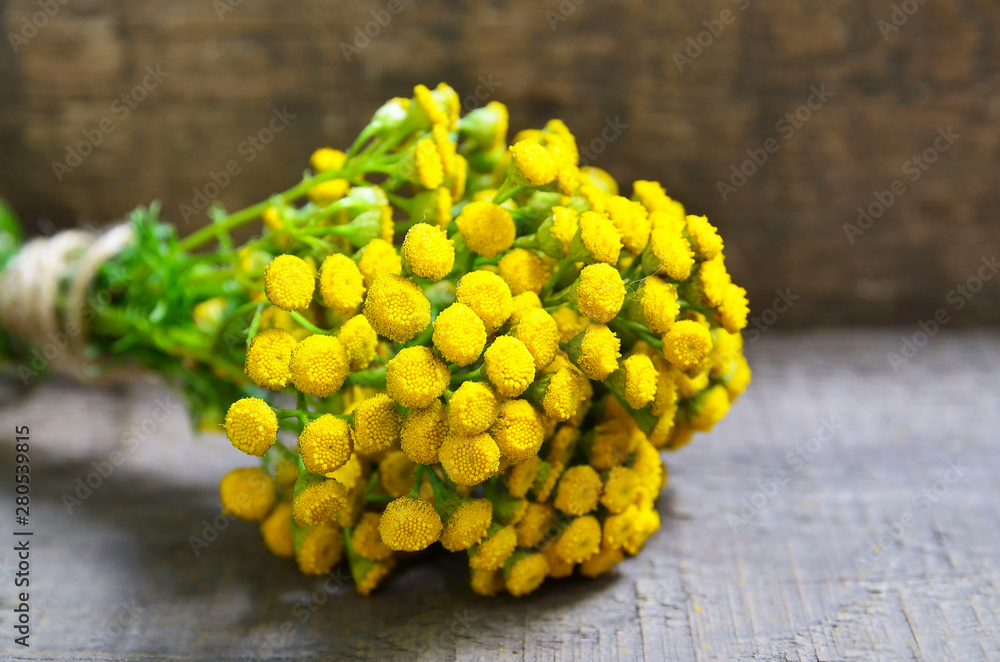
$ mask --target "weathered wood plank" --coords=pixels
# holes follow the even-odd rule
[[[230,524],[196,557],[188,543],[218,512],[216,481],[228,469],[248,462],[220,436],[191,437],[183,413],[156,384],[84,389],[57,381],[22,394],[14,384],[1,387],[0,427],[7,442],[14,424],[31,425],[33,486],[32,649],[14,648],[9,634],[12,552],[0,551],[0,652],[13,659],[244,659],[258,657],[281,659],[554,660],[821,660],[997,660],[1000,656],[1000,534],[997,503],[1000,450],[994,442],[1000,414],[998,335],[992,332],[940,335],[896,374],[886,358],[898,334],[855,332],[769,336],[749,347],[756,382],[715,432],[670,456],[671,484],[660,498],[664,528],[611,578],[554,582],[526,599],[482,599],[469,592],[461,559],[438,555],[402,569],[384,589],[367,600],[356,596],[345,573],[325,581],[299,576],[291,563],[269,557],[251,524]],[[126,460],[70,515],[61,500],[117,447]],[[0,479],[0,514],[12,511],[12,481]],[[13,459],[9,442],[0,449],[0,475],[11,476]],[[132,426],[147,435],[129,452]],[[158,423],[158,406],[169,413]],[[886,533],[896,524],[899,540]]]

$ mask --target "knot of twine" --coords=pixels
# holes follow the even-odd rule
[[[103,264],[130,244],[133,237],[131,224],[119,224],[104,232],[77,230],[62,231],[50,237],[38,237],[26,243],[0,274],[0,325],[9,333],[39,349],[53,343],[59,350],[55,356],[44,355],[55,367],[82,377],[86,375],[88,365],[84,358],[87,339],[84,317],[87,294],[96,275]]]

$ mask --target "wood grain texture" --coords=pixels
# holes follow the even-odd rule
[[[1000,6],[990,0],[917,3],[917,11],[884,37],[878,21],[891,21],[897,0],[823,2],[718,0],[661,3],[582,0],[399,1],[402,11],[381,28],[371,14],[386,11],[388,0],[350,2],[198,0],[80,0],[67,4],[25,43],[0,47],[0,194],[10,197],[31,223],[42,216],[64,226],[78,222],[102,224],[151,199],[163,199],[167,216],[187,232],[203,219],[184,224],[179,209],[231,159],[239,160],[243,170],[219,195],[230,210],[259,200],[294,183],[315,146],[348,144],[383,99],[409,92],[417,82],[450,81],[473,107],[477,90],[510,105],[515,130],[561,116],[594,151],[594,162],[624,180],[658,178],[695,213],[705,213],[723,229],[732,271],[749,289],[754,310],[766,311],[780,288],[802,297],[779,324],[912,323],[932,315],[953,288],[975,275],[981,258],[1000,252],[1000,39]],[[51,166],[106,118],[115,119],[114,130],[60,183]],[[723,198],[716,185],[770,138],[781,147],[738,191]],[[852,245],[843,224],[857,222],[857,207],[870,205],[898,179],[907,189]],[[238,150],[242,140],[265,127],[273,108],[286,108],[296,119],[251,161]],[[955,325],[1000,322],[1000,289],[993,285],[969,301]],[[110,106],[157,64],[171,74],[123,119]],[[962,137],[926,171],[903,172],[907,160],[932,146],[939,130],[950,127]],[[1,34],[18,33],[39,8],[35,0],[9,0],[0,10]],[[833,96],[791,133],[777,124],[808,101],[813,87],[824,87]],[[348,61],[341,48],[367,27],[376,36]],[[680,71],[674,57],[689,48],[688,38],[710,44]],[[617,118],[629,127],[604,144],[604,126]],[[713,38],[704,23],[719,30],[724,10],[731,21]],[[235,6],[220,15],[215,6],[227,1]]]
[[[710,435],[667,457],[671,483],[659,499],[664,525],[639,556],[626,560],[613,577],[553,581],[526,599],[482,599],[471,593],[459,557],[437,556],[404,568],[369,600],[355,596],[345,573],[334,572],[328,580],[299,576],[291,563],[268,556],[252,524],[232,523],[196,558],[188,541],[218,514],[217,480],[229,469],[248,462],[220,436],[190,437],[184,415],[156,384],[136,383],[116,389],[84,389],[52,382],[24,394],[5,386],[0,425],[6,443],[14,425],[31,425],[34,545],[31,600],[35,626],[31,650],[14,650],[9,637],[12,553],[0,551],[0,649],[6,659],[162,660],[169,659],[546,660],[976,661],[1000,659],[1000,574],[998,504],[1000,397],[994,383],[1000,367],[996,333],[953,334],[935,339],[897,373],[884,356],[898,341],[892,333],[771,335],[749,347],[756,380],[728,418]],[[70,516],[62,499],[117,447],[126,459]],[[0,514],[12,511],[12,444],[2,444]],[[133,434],[146,435],[132,452],[126,440]],[[789,477],[773,490],[769,484],[780,470]],[[935,501],[924,511],[920,497],[927,489]],[[171,413],[161,423],[152,422],[162,405]],[[898,538],[884,532],[903,521]],[[820,438],[824,420],[836,432]],[[880,538],[890,542],[868,555]],[[865,569],[856,559],[871,556]]]

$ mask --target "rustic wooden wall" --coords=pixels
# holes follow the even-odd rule
[[[0,49],[0,190],[28,220],[49,219],[57,226],[105,222],[150,199],[163,199],[167,215],[187,229],[177,209],[231,159],[241,160],[243,170],[220,195],[230,209],[255,201],[294,182],[314,146],[347,144],[383,98],[408,92],[416,82],[448,81],[475,105],[477,92],[509,104],[515,129],[563,116],[585,144],[595,141],[596,163],[623,179],[658,178],[693,210],[707,214],[724,230],[732,271],[749,287],[755,309],[769,325],[918,322],[945,308],[953,325],[1000,321],[1000,281],[989,281],[967,301],[951,290],[979,272],[982,260],[999,253],[1000,167],[1000,7],[992,0],[826,0],[692,0],[665,2],[578,0],[513,1],[363,0],[351,2],[231,0],[8,0],[0,11],[4,43]],[[889,210],[851,242],[843,227],[900,179]],[[769,146],[775,153],[725,200],[718,187],[753,150]],[[262,152],[240,145],[248,135],[265,127],[275,108],[295,116]],[[67,149],[102,128],[112,131],[70,172],[54,173],[52,162],[65,160]],[[960,137],[924,171],[905,164],[950,127]],[[168,74],[131,109],[120,100],[157,66]],[[796,127],[780,120],[809,100],[813,87],[832,95]],[[388,22],[367,26],[375,36],[348,60],[343,49],[374,16]],[[768,312],[779,289],[799,297],[786,313]],[[617,134],[602,130],[617,120],[628,125]]]

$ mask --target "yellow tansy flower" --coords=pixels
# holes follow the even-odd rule
[[[661,184],[655,181],[640,180],[633,182],[633,194],[644,207],[650,212],[663,211],[670,200]]]
[[[456,290],[456,297],[457,301],[470,307],[482,320],[488,335],[495,333],[510,317],[513,311],[513,301],[510,289],[504,280],[496,274],[488,271],[478,270],[467,274],[459,280]]]
[[[613,514],[621,513],[632,504],[636,503],[639,493],[642,488],[642,483],[639,476],[635,470],[622,466],[616,466],[609,471],[604,483],[603,493],[599,502]]]
[[[513,180],[522,185],[537,186],[548,184],[556,178],[557,168],[551,157],[545,148],[536,141],[527,140],[516,143],[509,148],[511,156],[511,167],[509,173]]]
[[[430,348],[422,346],[403,348],[387,365],[386,380],[386,389],[389,396],[404,406],[410,408],[421,408],[426,407],[443,394],[449,384],[450,372],[447,366],[434,353]]]
[[[495,421],[500,410],[497,398],[490,386],[482,382],[466,381],[456,390],[450,399],[448,407],[448,420],[451,426],[458,434],[468,436],[479,434],[486,431]]]
[[[292,351],[290,365],[291,379],[296,388],[305,393],[319,397],[327,397],[341,388],[349,370],[348,358],[341,343],[336,337],[318,334],[314,334],[299,342]]]
[[[540,293],[550,273],[550,269],[540,256],[529,250],[521,248],[516,248],[503,255],[498,264],[499,274],[508,285],[512,294],[516,296],[524,292]]]
[[[419,182],[424,188],[432,190],[442,185],[444,173],[443,164],[435,142],[432,138],[423,138],[417,142],[414,154],[414,160]]]
[[[316,525],[333,519],[340,510],[347,504],[347,493],[343,485],[334,479],[325,479],[305,482],[305,487],[299,489],[299,484],[304,482],[301,477],[297,482],[296,491],[292,504],[294,521],[301,525]]]
[[[505,458],[513,464],[519,464],[536,455],[544,440],[544,429],[538,414],[527,400],[516,399],[503,402],[496,420],[490,429],[490,433]]]
[[[601,263],[586,266],[582,271],[576,285],[575,292],[577,307],[580,313],[602,324],[607,322],[614,318],[620,310],[624,301],[625,287],[620,274],[612,265]]]
[[[587,515],[573,519],[560,536],[556,542],[554,552],[559,558],[568,563],[580,563],[586,560],[598,552],[601,544],[602,534],[601,526],[596,517]]]
[[[555,525],[555,510],[549,503],[529,503],[525,513],[515,526],[518,547],[531,548],[538,546],[545,538],[549,530]]]
[[[559,510],[569,515],[583,515],[592,511],[596,508],[602,491],[602,482],[599,474],[591,467],[587,465],[578,465],[567,469],[563,474],[559,482],[553,504]]]
[[[307,471],[317,474],[327,474],[335,471],[346,464],[351,457],[353,447],[350,427],[345,421],[330,414],[325,414],[305,425],[298,439],[298,449]]]
[[[641,354],[633,354],[623,361],[624,379],[624,392],[629,406],[635,409],[640,409],[652,402],[655,396],[659,379],[659,375],[652,361],[648,356]]]
[[[484,323],[472,308],[462,303],[454,303],[439,314],[434,322],[433,344],[447,361],[463,366],[471,364],[480,357],[487,339],[487,333]]]
[[[292,351],[296,345],[296,339],[289,333],[281,329],[267,329],[258,333],[251,341],[246,355],[245,372],[257,386],[277,391],[283,390],[287,385],[291,377],[290,363]]]
[[[687,215],[686,220],[686,232],[691,241],[691,245],[697,257],[704,260],[710,260],[723,251],[723,242],[715,227],[710,224],[705,216]]]
[[[525,391],[534,379],[535,371],[534,358],[523,342],[510,336],[501,336],[496,339],[484,353],[484,364],[486,376],[503,398],[515,398]]]
[[[346,315],[354,312],[362,302],[365,290],[364,279],[356,263],[345,255],[334,253],[325,258],[321,266],[319,286],[321,296],[325,305],[337,315]]]
[[[507,559],[514,551],[517,541],[514,526],[502,526],[495,524],[490,526],[490,531],[486,539],[474,547],[474,551],[470,558],[470,567],[477,570],[494,570],[502,568]]]
[[[620,341],[616,335],[606,326],[597,324],[589,326],[580,334],[571,341],[570,350],[570,356],[587,377],[596,381],[600,381],[604,379],[618,368]]]
[[[527,291],[513,297],[512,302],[512,312],[510,320],[512,324],[517,323],[526,312],[534,308],[542,308],[541,300],[539,299],[538,295],[533,292]]]
[[[519,320],[513,336],[522,341],[534,358],[536,371],[546,367],[554,360],[559,344],[559,332],[557,324],[550,314],[541,308],[531,308],[524,313]]]
[[[358,263],[358,267],[363,277],[364,287],[370,287],[377,277],[384,274],[400,275],[402,267],[400,257],[392,243],[380,238],[372,239],[362,250]]]
[[[697,431],[708,431],[725,416],[729,409],[730,403],[728,392],[724,385],[717,385],[709,389],[701,399],[697,409],[692,416],[691,424]]]
[[[504,570],[507,592],[516,597],[521,597],[534,591],[543,583],[549,572],[549,564],[545,555],[540,553],[531,553],[524,552],[515,554],[507,561]]]
[[[581,214],[579,222],[579,231],[571,245],[570,253],[573,258],[581,261],[590,258],[599,262],[615,264],[623,247],[620,233],[605,212],[586,211]]]
[[[608,214],[621,235],[624,246],[630,252],[637,255],[642,253],[648,243],[651,227],[648,212],[643,205],[623,197],[615,195],[608,202]]]
[[[541,459],[535,456],[522,463],[512,466],[508,469],[506,481],[507,489],[511,496],[518,498],[524,497],[533,485],[540,468],[541,463]]]
[[[441,519],[430,502],[410,497],[401,497],[389,503],[382,515],[379,525],[379,533],[384,544],[392,550],[401,551],[420,551],[439,539],[442,529]]]
[[[266,471],[260,468],[242,468],[233,470],[226,474],[220,482],[220,496],[223,510],[241,519],[249,521],[262,521],[270,512],[277,497],[274,482]]]
[[[427,408],[412,410],[404,421],[400,433],[401,449],[413,462],[421,464],[434,464],[438,462],[440,448],[449,433],[448,415],[449,411],[440,400],[435,399]]]
[[[270,552],[276,556],[283,558],[293,558],[295,554],[294,543],[291,531],[291,503],[283,502],[277,505],[260,525],[261,534],[265,545]]]
[[[349,370],[353,372],[365,369],[375,357],[378,341],[377,334],[363,314],[354,316],[342,325],[337,336],[342,346],[349,363]]]
[[[401,424],[395,402],[384,394],[377,394],[359,403],[354,411],[355,446],[362,452],[370,455],[386,449],[396,443],[399,438]]]
[[[455,252],[452,240],[448,239],[445,231],[437,227],[424,223],[417,223],[408,231],[402,245],[401,251],[403,256],[416,276],[436,281],[441,279],[448,275],[454,264]]]
[[[736,333],[746,327],[749,310],[749,305],[746,295],[746,289],[731,283],[726,288],[719,310],[720,319],[725,329],[731,333]]]
[[[487,499],[466,499],[462,498],[457,506],[452,509],[450,505],[446,508],[450,511],[445,521],[440,538],[440,542],[445,549],[454,552],[465,550],[479,543],[485,536],[492,521],[493,508],[491,502]]]
[[[681,234],[679,230],[668,227],[654,227],[643,260],[643,266],[647,273],[665,276],[678,281],[682,281],[688,278],[695,263],[694,253],[689,243]]]
[[[265,292],[269,301],[282,310],[289,311],[299,310],[310,306],[315,288],[315,275],[312,268],[302,259],[292,255],[279,255],[265,268],[264,277]]]
[[[266,402],[258,398],[247,397],[236,401],[230,407],[225,418],[225,427],[228,438],[236,448],[249,455],[261,457],[275,443],[278,426],[278,420],[272,409],[268,406]]]
[[[355,552],[367,560],[376,561],[382,561],[392,557],[392,550],[382,542],[379,532],[380,514],[371,512],[367,512],[362,515],[360,520],[351,532],[351,543]]]
[[[673,284],[667,283],[655,276],[649,276],[643,280],[639,294],[642,314],[645,321],[650,330],[655,333],[665,333],[673,324],[680,311],[677,289]]]
[[[505,209],[488,201],[474,201],[465,206],[456,220],[457,227],[469,248],[473,251],[487,258],[493,258],[506,251],[511,245],[516,237],[516,227],[510,213]]]
[[[623,552],[619,549],[602,545],[598,552],[580,564],[579,568],[582,575],[593,578],[609,572],[614,566],[623,560],[624,556]]]
[[[487,434],[468,436],[451,434],[445,440],[440,449],[439,458],[441,464],[448,476],[454,483],[464,486],[474,486],[480,484],[499,470],[500,451],[495,441]]]
[[[430,303],[419,286],[415,283],[399,276],[389,275],[381,275],[370,287],[364,304],[363,313],[372,327],[378,334],[398,342],[405,342],[415,337],[430,324]]]
[[[379,479],[384,490],[391,496],[396,498],[406,495],[414,485],[414,477],[415,463],[402,451],[389,451],[379,463]]]
[[[303,535],[296,551],[296,559],[301,573],[309,575],[325,575],[343,559],[343,534],[339,528],[329,523],[324,523],[317,526],[310,527]]]
[[[699,323],[692,320],[682,320],[675,323],[663,337],[663,355],[669,362],[679,370],[684,371],[698,366],[709,354],[712,348],[712,339],[709,330]]]

